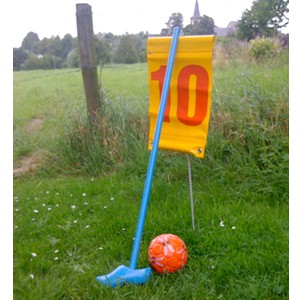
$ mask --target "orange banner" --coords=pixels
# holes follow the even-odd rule
[[[183,152],[192,154],[199,158],[203,158],[204,156],[209,124],[211,103],[212,77],[212,55],[214,40],[214,36],[181,36],[179,39],[170,86],[169,94],[164,116],[164,120],[159,145],[160,149]],[[150,94],[150,106],[149,110],[150,118],[149,150],[153,141],[156,122],[166,69],[167,62],[171,43],[171,37],[148,38],[148,75]]]

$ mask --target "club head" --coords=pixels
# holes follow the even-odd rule
[[[106,275],[97,276],[96,279],[100,284],[114,288],[118,286],[122,286],[123,284],[128,283],[137,285],[146,283],[150,278],[151,274],[151,269],[150,267],[142,269],[132,269],[124,265],[120,266],[110,273]]]

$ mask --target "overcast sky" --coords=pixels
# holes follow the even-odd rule
[[[40,39],[47,38],[58,35],[62,38],[65,34],[70,33],[73,37],[77,36],[76,21],[76,3],[87,3],[91,5],[93,13],[94,32],[112,32],[113,34],[136,33],[143,31],[147,31],[150,33],[159,33],[163,29],[171,14],[175,12],[180,12],[184,18],[184,26],[188,25],[194,12],[195,0],[97,0],[90,0],[86,2],[82,2],[74,0],[46,0],[42,1],[38,0],[14,1],[10,1],[13,11],[13,47],[20,47],[23,39],[28,32],[32,31],[38,34]],[[206,15],[213,18],[217,26],[222,27],[226,27],[230,21],[235,21],[240,19],[244,10],[251,7],[252,0],[198,0],[201,16]]]

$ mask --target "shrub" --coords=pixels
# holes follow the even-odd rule
[[[249,49],[249,56],[257,62],[260,62],[266,59],[273,57],[279,52],[279,47],[275,40],[268,38],[258,38],[260,39],[251,40],[250,42]]]

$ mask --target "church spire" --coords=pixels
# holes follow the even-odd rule
[[[194,13],[192,17],[191,18],[191,25],[193,25],[199,22],[201,18],[199,10],[198,0],[196,0],[194,11]]]
[[[199,18],[200,16],[199,8],[198,1],[199,0],[196,0],[194,11],[193,17],[195,18]]]

